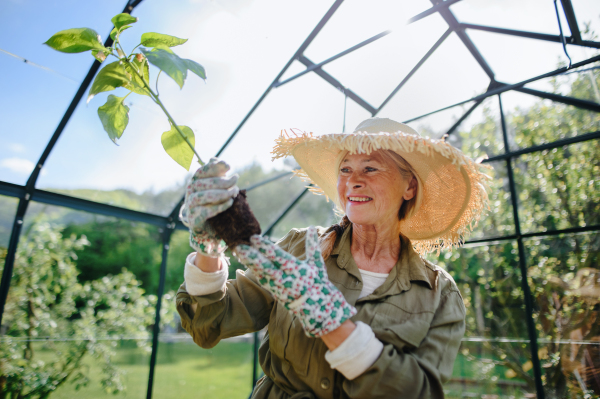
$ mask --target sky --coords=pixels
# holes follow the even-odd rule
[[[216,153],[334,2],[319,0],[181,0],[174,2],[144,0],[132,13],[140,20],[122,36],[125,49],[134,48],[143,32],[154,31],[189,39],[187,43],[173,49],[179,56],[195,60],[206,68],[206,82],[190,73],[182,90],[164,73],[158,83],[160,97],[178,124],[190,126],[196,134],[196,150],[205,161]],[[0,159],[0,180],[23,185],[93,62],[89,53],[67,54],[57,52],[41,44],[58,30],[89,26],[105,38],[112,28],[110,19],[124,8],[124,0],[5,0],[0,3]],[[84,96],[44,166],[36,187],[44,189],[92,188],[106,190],[124,188],[139,192],[158,191],[180,185],[189,173],[169,158],[161,146],[160,135],[169,129],[167,119],[150,99],[135,95],[128,96],[130,122],[118,146],[110,142],[96,114],[109,93],[103,93],[86,104]],[[377,108],[448,27],[438,14],[406,26],[407,19],[432,6],[428,0],[399,1],[395,0],[346,0],[304,53],[315,64],[389,28],[393,33],[324,67],[326,71]],[[271,91],[221,156],[236,170],[256,161],[267,168],[286,168],[282,161],[270,162],[273,142],[283,129],[298,129],[320,134],[350,131],[370,114],[348,98],[344,117],[344,95],[312,72]],[[454,32],[378,115],[401,121],[471,98],[485,91],[490,81]],[[482,32],[467,31],[500,82],[513,83],[554,69],[566,59],[561,45]],[[558,35],[558,25],[552,0],[463,0],[449,7],[459,21]],[[460,107],[411,123],[417,130],[444,132],[467,108]],[[581,30],[587,21],[600,34],[600,2],[596,0],[572,0]],[[504,108],[508,110],[529,105],[536,99],[522,94],[503,95]],[[573,63],[590,57],[598,52],[568,45]],[[295,61],[282,78],[290,77],[305,68]],[[538,82],[530,87],[549,90],[548,82]],[[477,110],[467,123],[475,123],[482,114]],[[571,34],[561,9],[564,33]],[[151,75],[154,80],[158,71],[152,66]],[[23,58],[44,68],[23,62]]]

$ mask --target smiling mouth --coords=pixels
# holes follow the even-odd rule
[[[368,202],[373,200],[372,198],[368,197],[348,197],[348,200],[352,202]]]

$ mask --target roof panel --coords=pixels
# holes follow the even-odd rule
[[[555,9],[552,1],[544,0],[529,0],[525,1],[511,0],[464,0],[457,3],[450,8],[460,22],[518,30],[552,34],[558,34],[559,32]],[[568,24],[563,23],[563,30],[566,35],[570,34]],[[562,9],[559,5],[559,9],[562,14]]]
[[[489,84],[489,79],[485,73],[456,35],[452,33],[445,41],[380,112],[379,116],[391,118],[397,120],[408,120],[471,98],[486,91]]]
[[[564,53],[562,45],[557,43],[479,31],[467,31],[470,37],[495,72],[496,80],[507,83],[516,83],[554,70],[569,63]],[[580,52],[569,52],[574,63],[585,59]]]
[[[316,63],[324,60],[386,30],[393,30],[403,27],[408,19],[432,7],[432,3],[427,0],[416,0],[408,2],[400,2],[392,0],[372,0],[367,2],[358,0],[347,0],[339,8],[305,52],[306,56]]]
[[[410,126],[414,128],[420,135],[436,139],[442,138],[449,130],[468,110],[475,102],[470,102],[459,106],[453,107],[409,122]]]
[[[409,25],[399,27],[390,34],[323,67],[328,72],[361,96],[374,107],[379,107],[392,91],[402,80],[447,30],[447,25],[440,16],[436,14]]]

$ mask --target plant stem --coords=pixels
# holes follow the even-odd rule
[[[144,78],[130,61],[126,57],[122,60],[130,66],[130,67],[142,81],[145,87],[149,92],[156,103],[160,106],[172,125],[188,145],[193,152],[196,156],[200,165],[204,167],[205,163],[201,159],[194,147],[179,127],[175,122],[159,98],[157,94],[155,94],[149,85]]]
[[[163,70],[159,70],[159,73],[158,71],[155,87],[156,85],[156,94],[157,98],[159,96],[158,83],[159,78],[162,71]]]

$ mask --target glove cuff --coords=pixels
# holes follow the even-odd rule
[[[222,240],[199,235],[191,231],[190,234],[190,246],[194,249],[199,253],[203,255],[215,258],[219,257],[224,253],[227,248],[225,244]]]

